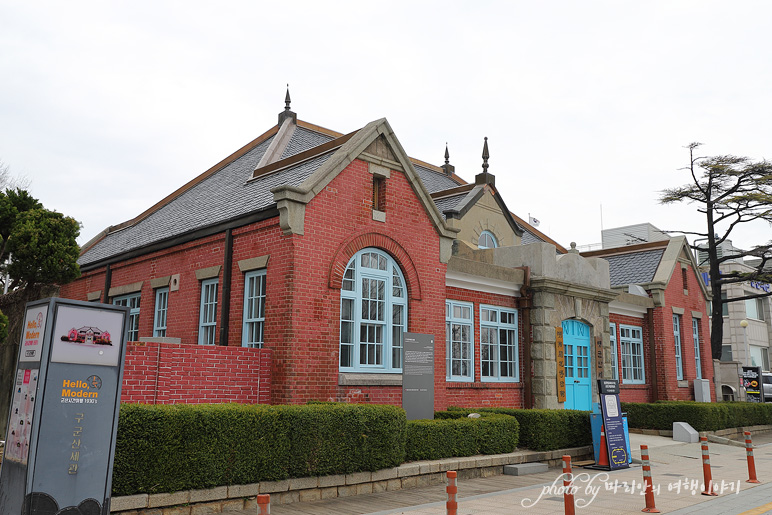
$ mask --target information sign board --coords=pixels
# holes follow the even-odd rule
[[[762,390],[761,367],[752,367],[742,366],[742,384],[745,389],[747,402],[753,402],[758,403],[762,402]]]
[[[434,419],[434,336],[430,335],[406,332],[403,337],[404,351],[402,384],[403,388],[402,404],[408,420],[427,419]]]
[[[618,381],[614,380],[598,379],[598,386],[601,410],[605,431],[605,437],[608,455],[609,469],[628,468],[627,438],[619,398],[619,388]]]
[[[6,450],[0,473],[0,514],[53,513],[88,513],[100,514],[109,512],[113,460],[127,328],[128,308],[124,307],[59,299],[48,299],[28,304],[25,319],[25,330],[21,342],[8,430]]]

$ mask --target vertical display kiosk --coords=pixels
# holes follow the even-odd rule
[[[607,470],[623,468],[628,468],[631,461],[629,438],[625,414],[621,410],[621,405],[619,399],[619,383],[615,380],[598,379],[599,403],[600,413],[593,413],[591,418],[596,464],[588,468]]]
[[[112,471],[119,407],[129,308],[125,307],[52,298],[27,303],[18,359],[3,460],[0,469],[0,513],[7,515],[55,515],[60,514],[109,515]]]

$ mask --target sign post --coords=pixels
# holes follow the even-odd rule
[[[434,419],[434,336],[423,334],[404,332],[403,386],[402,405],[408,420],[427,419]]]
[[[565,402],[566,400],[565,354],[563,334],[563,330],[562,327],[556,327],[556,357],[557,379],[557,398],[558,402]]]
[[[746,401],[751,402],[758,403],[762,402],[762,386],[761,367],[754,367],[742,366],[742,383],[746,393]]]
[[[608,458],[608,466],[610,470],[622,468],[629,468],[629,459],[627,447],[627,438],[619,397],[619,383],[615,380],[598,379],[598,386],[603,425],[605,429],[605,441]]]
[[[0,472],[0,511],[3,515],[74,513],[101,515],[109,513],[113,461],[127,329],[128,308],[53,298],[27,303],[11,406],[5,451]]]

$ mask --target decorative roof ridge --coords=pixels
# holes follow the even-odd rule
[[[448,197],[454,196],[465,193],[474,188],[477,185],[470,183],[453,188],[439,191],[429,194],[433,199],[437,200]]]
[[[305,129],[313,131],[318,133],[336,138],[343,136],[345,134],[329,129],[307,122],[301,120],[297,120],[297,126]]]
[[[131,219],[114,226],[109,226],[85,244],[81,249],[80,255],[83,255],[106,236],[123,229],[135,225],[174,200],[184,193],[211,176],[221,169],[247,153],[262,143],[278,133],[279,127],[280,126],[276,125],[271,128],[230,155],[174,191],[135,217]]]

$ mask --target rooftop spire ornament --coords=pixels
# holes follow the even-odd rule
[[[288,86],[289,86],[287,83],[287,89],[285,99],[285,111],[290,111],[290,106],[291,100],[289,91]]]
[[[449,156],[448,145],[446,141],[446,147],[444,156],[445,158],[445,164],[448,165],[449,163]]]
[[[484,144],[482,156],[483,160],[482,169],[483,167],[483,173],[487,174],[488,172],[489,165],[488,164],[489,153],[487,141],[488,137],[484,137]]]

